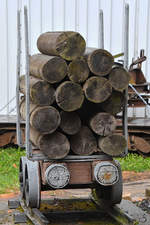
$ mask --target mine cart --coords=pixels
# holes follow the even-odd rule
[[[113,157],[101,151],[88,155],[69,154],[61,159],[51,158],[46,155],[38,148],[31,144],[30,134],[31,130],[30,125],[30,94],[29,59],[28,30],[27,8],[24,9],[25,21],[25,42],[26,56],[25,79],[26,98],[25,99],[25,110],[26,114],[25,121],[25,142],[26,156],[20,158],[20,167],[19,176],[21,196],[25,201],[27,206],[34,208],[40,208],[41,192],[46,190],[88,188],[92,188],[92,196],[95,201],[105,206],[111,206],[118,203],[122,200],[122,175],[121,168],[118,161],[113,159]],[[20,70],[20,12],[18,12],[18,52],[17,83],[16,91],[17,95],[17,133],[18,145],[22,147],[21,138],[21,133],[20,122],[21,122],[20,111]],[[125,9],[126,14],[125,21],[125,25],[126,33],[125,31],[124,58],[124,68],[127,69],[128,59],[128,6]],[[126,88],[123,92],[125,96],[125,100],[123,108],[122,121],[124,135],[127,141],[127,91]],[[127,147],[124,147],[124,153],[120,156],[124,157],[127,153]]]

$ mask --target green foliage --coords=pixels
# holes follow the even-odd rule
[[[9,149],[0,149],[0,194],[8,192],[12,192],[16,190],[18,190],[19,186],[18,176],[19,168],[19,163],[20,157],[25,155],[25,151],[20,149],[21,148],[16,149],[12,148],[7,148]]]
[[[130,153],[124,158],[118,158],[116,159],[120,162],[122,170],[123,171],[129,171],[142,172],[148,170],[150,170],[150,159],[149,157],[145,158],[144,158],[141,156],[136,154]]]

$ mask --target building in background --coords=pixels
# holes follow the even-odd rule
[[[24,74],[24,34],[23,7],[27,5],[29,12],[29,30],[30,52],[32,54],[37,53],[36,40],[40,33],[47,31],[54,31],[71,30],[80,32],[86,40],[88,47],[99,47],[99,10],[102,9],[104,14],[104,47],[114,55],[123,51],[123,23],[124,7],[125,3],[129,3],[130,10],[129,45],[129,64],[132,60],[132,56],[136,58],[140,51],[140,49],[144,49],[147,57],[147,61],[143,63],[143,70],[148,82],[150,82],[150,36],[149,32],[150,28],[150,0],[12,0],[0,0],[0,13],[1,17],[0,24],[1,29],[0,40],[0,114],[15,114],[15,107],[16,65],[17,43],[17,9],[22,9],[22,60],[21,58],[22,66],[21,70]],[[145,112],[141,110],[137,113],[141,115]]]

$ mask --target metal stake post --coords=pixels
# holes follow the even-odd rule
[[[21,58],[21,24],[20,20],[21,14],[21,10],[18,10],[17,13],[17,65],[16,72],[17,70],[16,75],[16,101],[17,117],[16,125],[17,131],[17,142],[19,146],[22,146],[21,132],[20,119],[19,100],[20,101],[19,87],[20,77]]]
[[[125,34],[124,39],[124,68],[127,69],[128,69],[128,55],[129,49],[128,51],[129,39],[129,6],[127,3],[125,6],[125,29],[124,36]],[[127,112],[128,96],[128,87],[125,91],[125,104],[123,112],[123,129],[124,135],[127,141],[127,144],[128,142],[128,117]],[[125,147],[125,151],[124,155],[126,156],[128,154],[128,143],[126,148]]]
[[[28,29],[28,15],[27,8],[25,5],[24,10],[24,18],[25,34],[25,52],[26,58],[25,75],[26,91],[26,149],[27,157],[30,158],[32,157],[32,149],[30,143],[30,112],[30,88],[29,83],[30,85],[29,68],[29,46]]]
[[[103,10],[100,10],[99,13],[99,47],[100,49],[104,49],[104,30],[103,15]]]

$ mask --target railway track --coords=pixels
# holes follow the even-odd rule
[[[91,199],[55,199],[53,200],[42,200],[40,209],[34,208],[33,209],[26,207],[26,206],[23,200],[18,200],[17,202],[9,201],[10,208],[17,208],[17,213],[14,214],[14,223],[19,223],[23,222],[27,224],[42,225],[76,225],[74,224],[83,225],[123,225],[150,224],[150,223],[138,223],[141,222],[137,220],[128,212],[128,205],[125,210],[126,200],[120,208],[120,205],[107,209],[103,210]],[[143,221],[145,220],[140,220]]]

